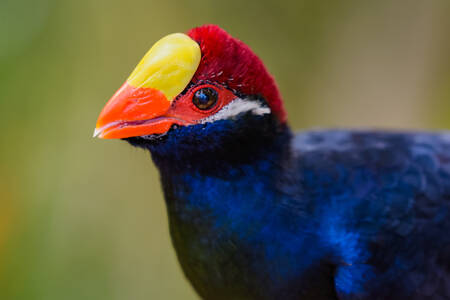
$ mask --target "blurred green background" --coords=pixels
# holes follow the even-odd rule
[[[180,270],[170,243],[166,214],[156,171],[147,153],[133,148],[121,141],[96,140],[91,137],[97,116],[104,104],[130,73],[138,61],[154,42],[168,33],[184,31],[205,23],[216,23],[247,43],[260,55],[279,83],[293,128],[342,126],[441,129],[450,128],[450,0],[372,1],[346,1],[324,0],[277,1],[135,0],[122,1],[92,0],[0,0],[0,125],[1,129],[0,160],[0,299],[109,299],[197,299]]]

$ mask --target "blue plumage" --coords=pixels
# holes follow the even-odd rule
[[[168,207],[171,233],[178,256],[185,273],[201,296],[207,299],[448,299],[450,295],[450,152],[450,134],[343,131],[313,131],[292,135],[289,129],[270,117],[248,115],[237,119],[177,128],[158,141],[133,138],[129,142],[148,148],[159,168]]]

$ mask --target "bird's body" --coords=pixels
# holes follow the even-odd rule
[[[236,83],[237,75],[246,78],[245,70],[262,68],[253,58],[239,59],[239,55],[249,50],[231,40],[231,54],[220,53],[219,58],[227,57],[227,67],[214,62],[205,32],[214,33],[214,43],[231,38],[215,27],[196,28],[190,35],[202,48],[202,61],[190,84],[173,102],[163,121],[176,123],[163,132],[146,129],[149,134],[129,134],[129,126],[152,125],[161,121],[161,117],[143,121],[122,122],[113,134],[151,152],[153,160],[159,169],[168,210],[171,236],[181,265],[185,274],[201,297],[209,299],[450,299],[450,133],[433,133],[329,130],[305,132],[294,135],[288,127],[275,85],[265,84],[253,91],[252,86],[271,80],[266,73],[261,81],[241,80]],[[194,120],[185,103],[192,100],[197,108],[212,107],[209,114]],[[238,67],[240,75],[230,74],[230,56],[248,68]],[[224,76],[225,80],[204,82],[208,74],[210,79]],[[179,118],[189,120],[189,124],[182,123]],[[215,103],[205,101],[215,96]]]
[[[450,210],[450,134],[353,131],[313,131],[298,134],[293,137],[288,134],[276,136],[271,146],[269,139],[257,147],[262,153],[251,152],[246,158],[238,148],[248,146],[242,142],[226,148],[240,157],[211,166],[207,153],[204,161],[194,160],[190,167],[165,161],[156,150],[153,157],[160,170],[168,208],[172,238],[184,271],[200,295],[207,299],[340,299],[411,299],[447,299],[450,295],[450,224],[448,217]]]

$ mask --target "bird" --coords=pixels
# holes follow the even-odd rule
[[[262,61],[247,45],[216,25],[207,24],[191,29],[185,33],[170,34],[154,44],[124,83],[103,108],[97,120],[94,136],[105,139],[121,139],[136,147],[148,150],[158,170],[166,204],[171,238],[183,273],[202,299],[450,299],[450,132],[442,131],[435,132],[368,129],[317,129],[295,132],[290,128],[281,95],[274,79]]]

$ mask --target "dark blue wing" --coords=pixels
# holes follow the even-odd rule
[[[341,299],[450,299],[450,133],[397,133],[352,131],[314,131],[296,135],[293,146],[298,158],[304,198],[308,198],[312,204],[307,208],[318,222],[318,233],[326,246],[333,249],[333,259],[336,264],[335,281],[336,292]]]

